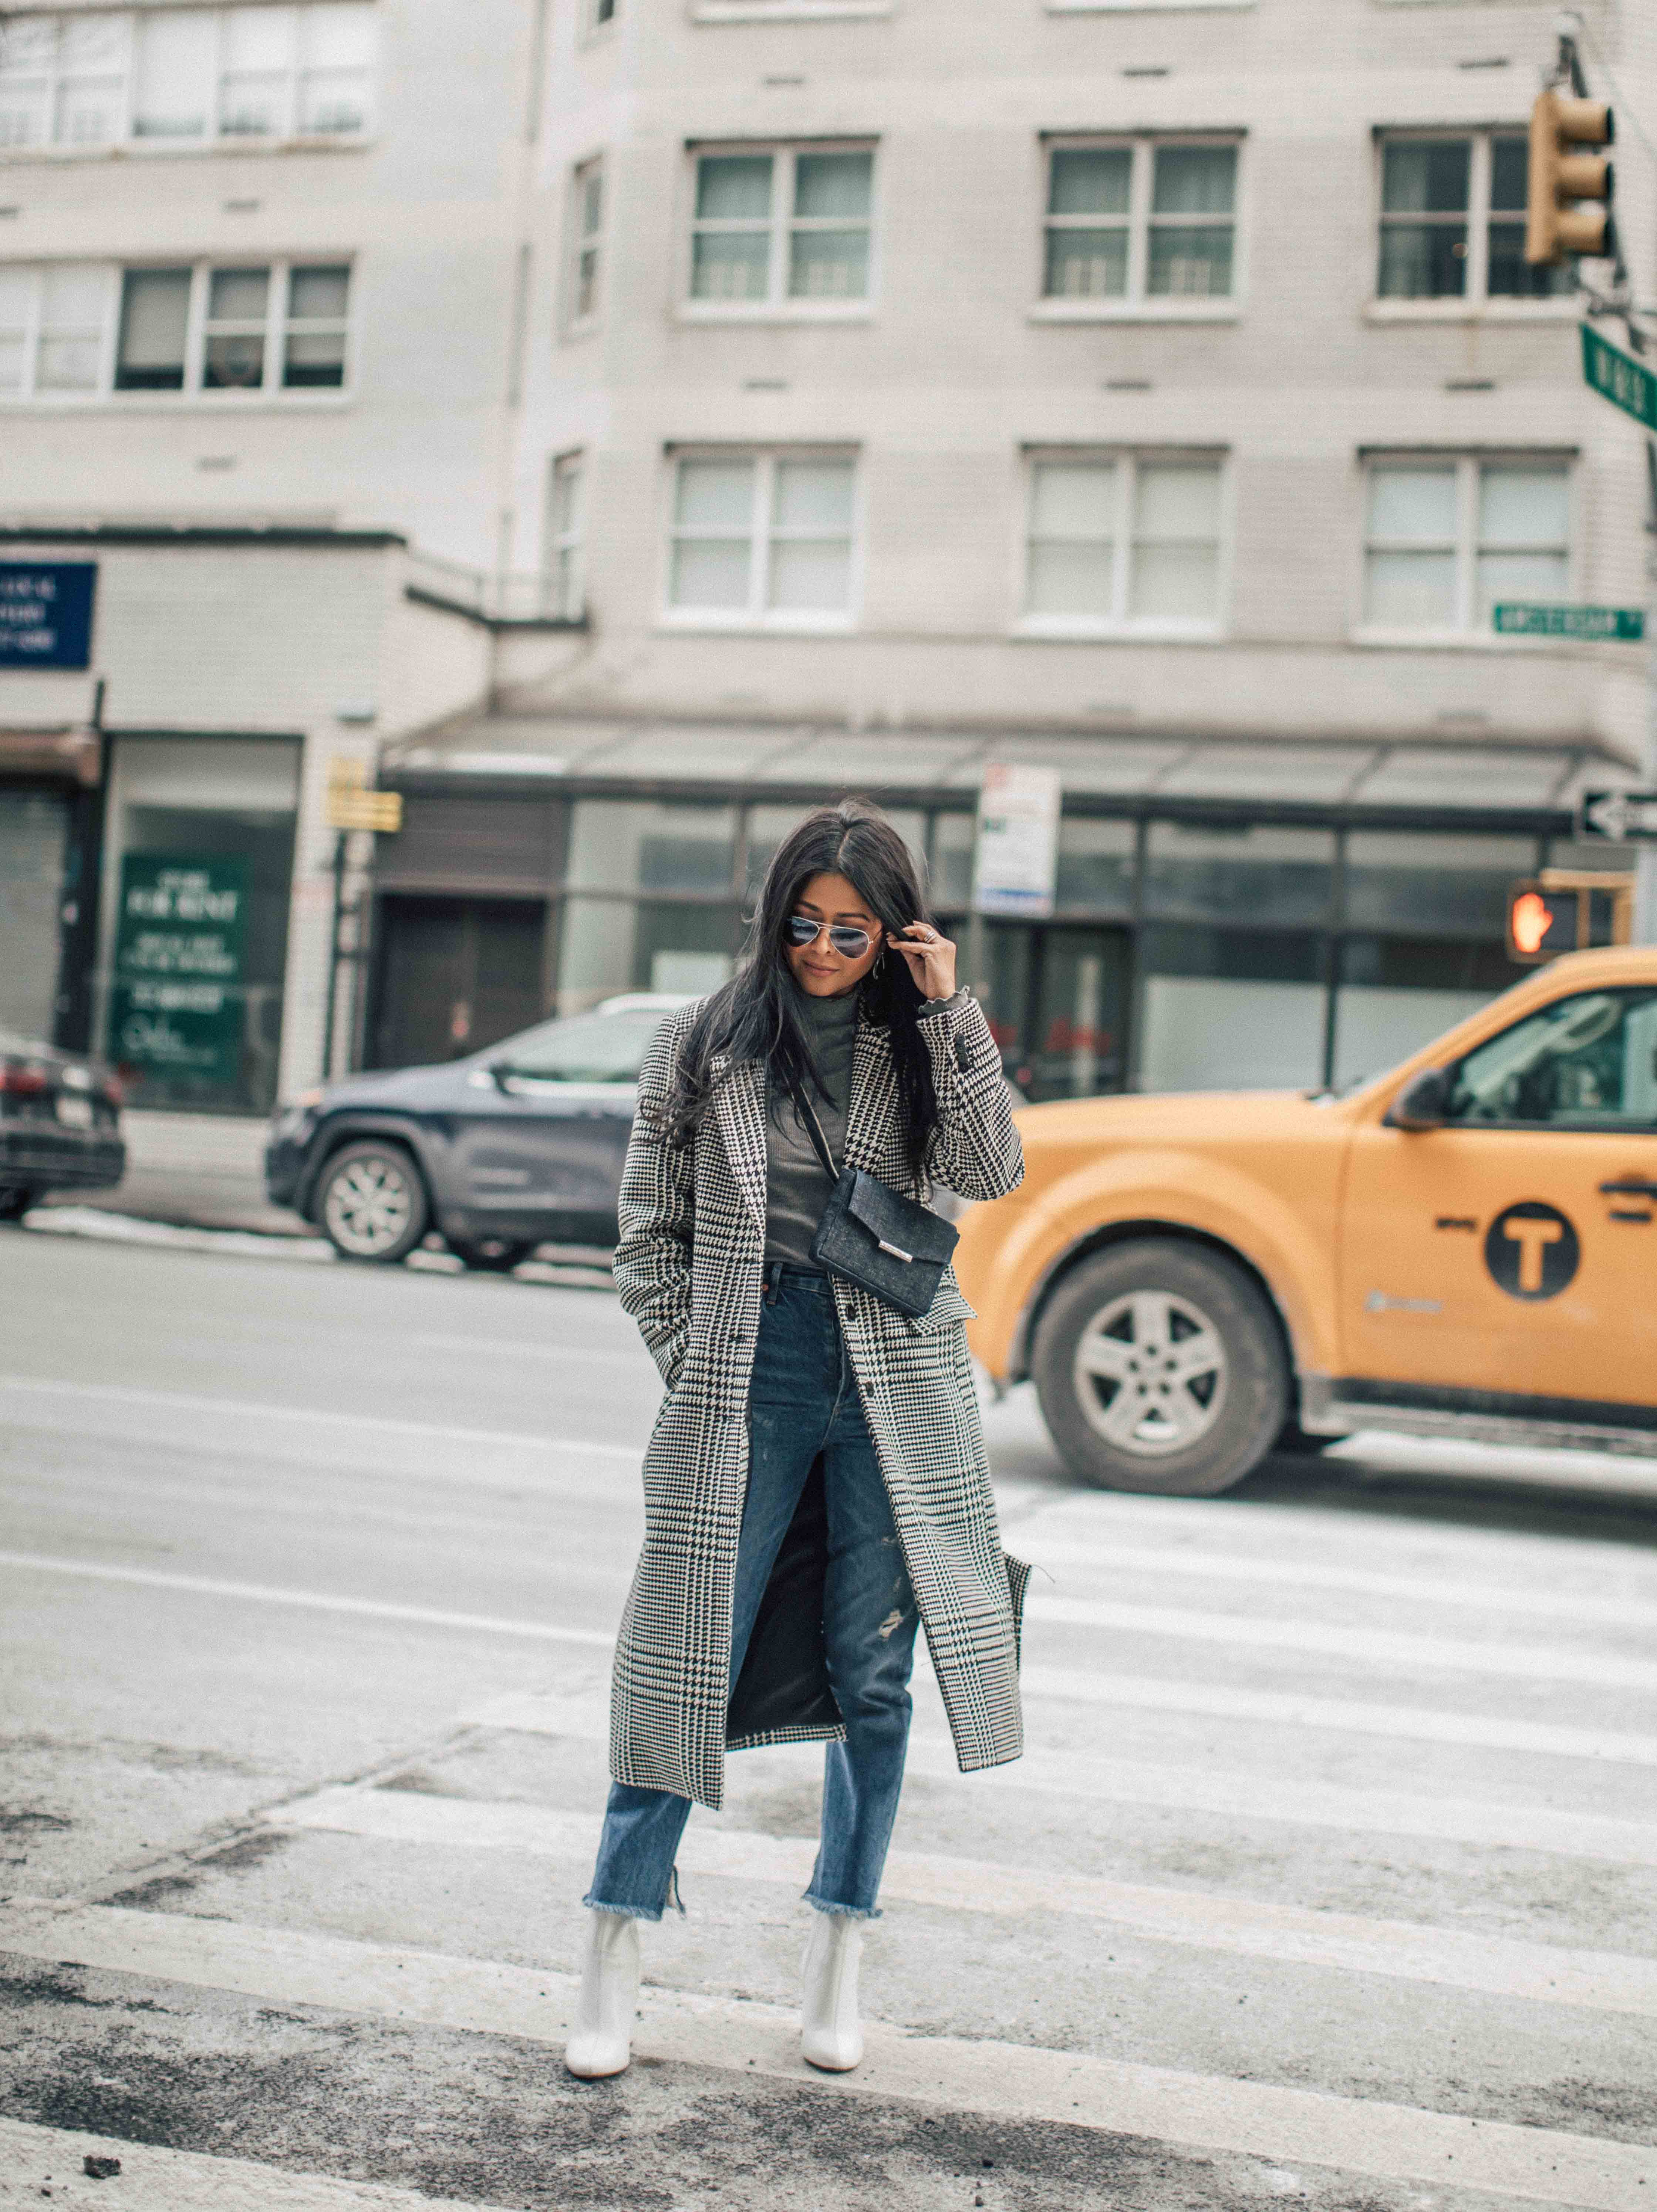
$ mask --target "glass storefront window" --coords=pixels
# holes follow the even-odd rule
[[[564,901],[561,931],[557,1005],[561,1015],[584,1012],[605,998],[620,993],[644,990],[701,995],[716,988],[731,974],[742,935],[742,920],[736,906],[572,896]]]
[[[1122,1085],[1130,959],[1126,932],[1050,928],[1043,933],[1041,949],[1040,982],[1028,1077],[1018,1068],[1014,1074],[1034,1100],[1088,1096],[1120,1088]]]
[[[1126,915],[1132,908],[1136,825],[1131,819],[1075,816],[1061,820],[1056,881],[1056,906],[1060,908],[1083,908]]]
[[[56,1022],[59,954],[59,908],[64,898],[69,819],[68,804],[59,791],[0,790],[0,1030],[28,1042],[51,1042]]]
[[[724,892],[731,889],[734,865],[736,817],[731,807],[592,799],[578,801],[574,810],[568,880],[570,889],[623,892]]]
[[[1355,928],[1498,939],[1504,933],[1508,890],[1514,879],[1533,873],[1538,864],[1536,840],[1354,830],[1347,836],[1344,919]]]
[[[1342,949],[1332,1080],[1336,1089],[1348,1089],[1383,1073],[1516,981],[1523,972],[1508,963],[1503,944],[1439,939],[1366,936],[1347,939]]]
[[[1144,895],[1146,915],[1187,915],[1259,921],[1322,922],[1328,915],[1332,887],[1334,836],[1331,830],[1270,825],[1218,826],[1157,821],[1150,827]]]
[[[1140,938],[1144,1001],[1138,1085],[1142,1091],[1314,1087],[1321,1081],[1326,994],[1320,972],[1320,941],[1315,933],[1165,926],[1147,929]]]
[[[750,900],[757,895],[771,859],[780,844],[811,810],[805,806],[755,806],[749,811],[746,827],[746,895]],[[886,809],[888,818],[899,832],[924,871],[926,844],[926,817],[919,810]]]
[[[931,881],[932,899],[936,907],[967,906],[971,897],[975,832],[975,815],[964,812],[949,812],[934,815]]]

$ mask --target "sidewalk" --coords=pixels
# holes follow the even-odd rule
[[[122,1115],[122,1132],[128,1147],[128,1171],[118,1188],[89,1194],[70,1191],[56,1194],[45,1202],[50,1206],[94,1205],[100,1210],[185,1227],[246,1231],[286,1237],[319,1235],[293,1212],[268,1204],[263,1179],[263,1154],[268,1125],[264,1119],[126,1109]]]

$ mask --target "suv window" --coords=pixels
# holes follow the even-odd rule
[[[1457,1123],[1577,1128],[1657,1128],[1657,988],[1575,994],[1533,1013],[1472,1051],[1458,1067],[1446,1118]]]
[[[635,1080],[648,1046],[666,1015],[660,1008],[570,1017],[549,1023],[505,1041],[493,1057],[515,1073],[543,1079],[586,1083],[628,1083]]]

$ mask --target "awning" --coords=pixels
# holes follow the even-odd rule
[[[78,730],[47,732],[34,731],[0,732],[0,776],[47,777],[72,781],[92,789],[101,781],[103,750],[101,740],[94,731]]]

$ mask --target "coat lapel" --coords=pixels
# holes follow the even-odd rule
[[[731,1063],[722,1054],[713,1062],[717,1081],[714,1100],[714,1116],[734,1179],[748,1208],[762,1231],[767,1209],[767,1170],[763,1070],[755,1062]]]
[[[845,1152],[847,1162],[867,1170],[880,1151],[879,1126],[889,1115],[882,1071],[889,1069],[889,1046],[883,1030],[865,1021],[859,1024],[854,1042]]]

